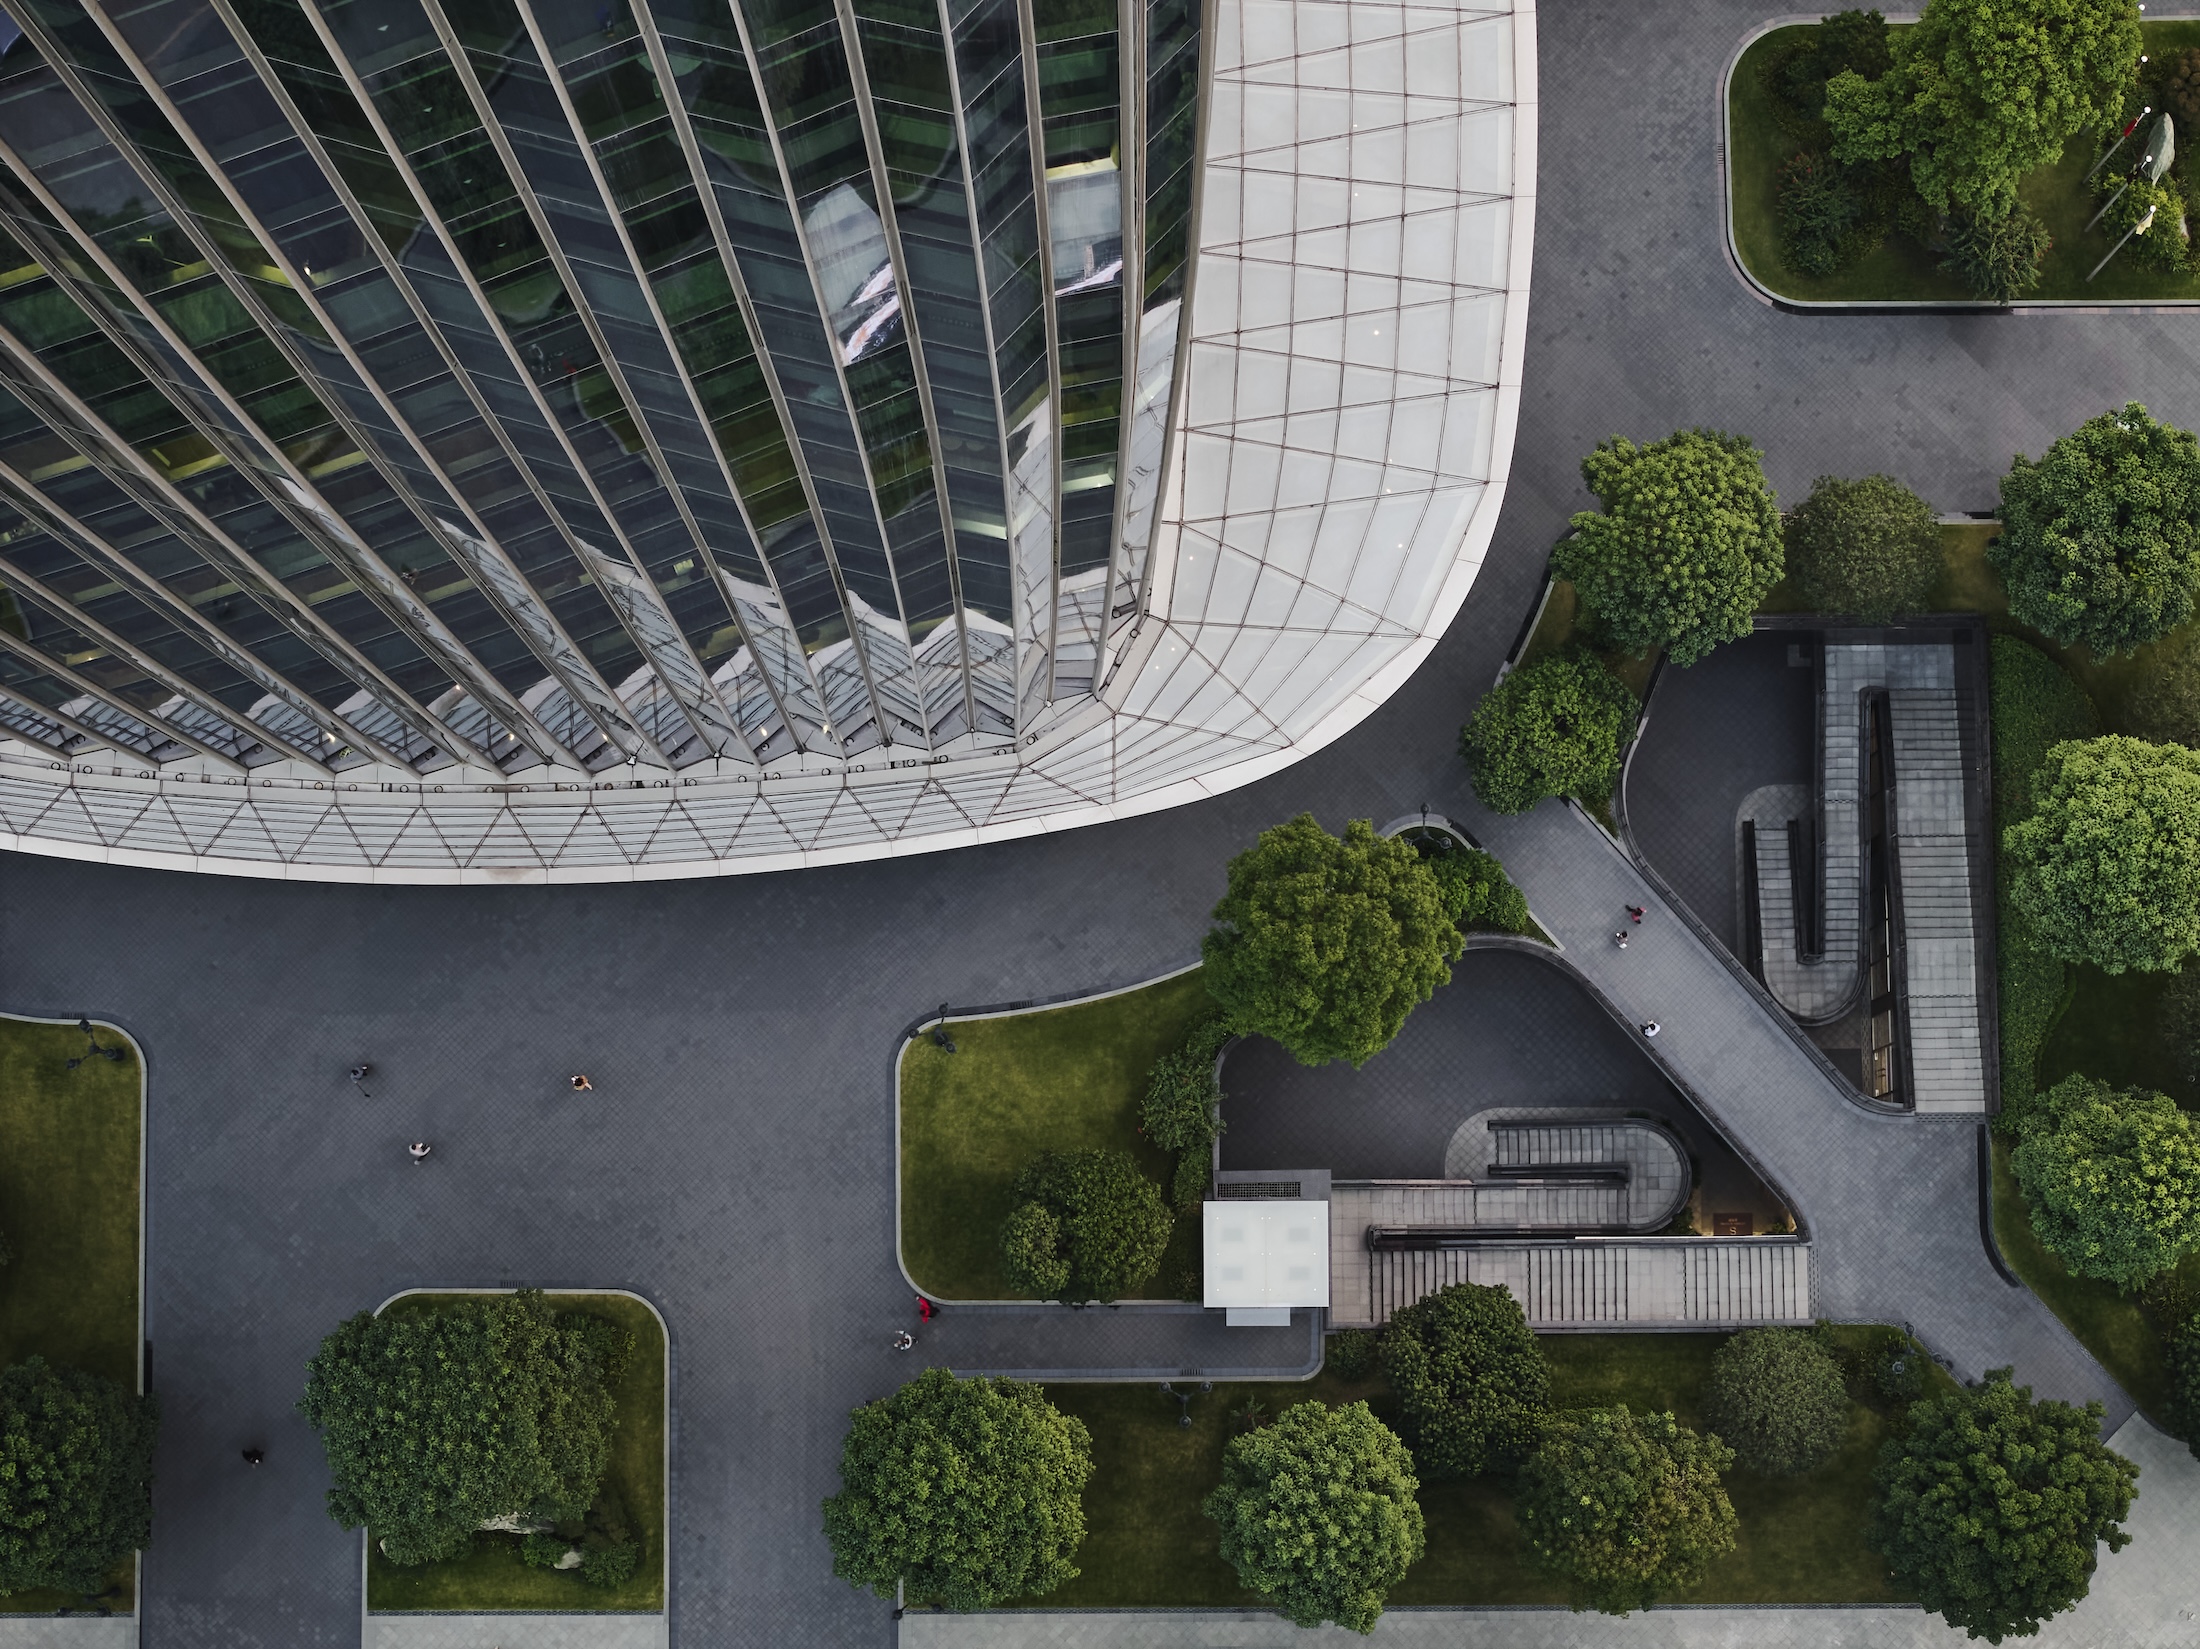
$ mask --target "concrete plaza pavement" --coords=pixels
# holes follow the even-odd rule
[[[652,1298],[672,1326],[674,1423],[672,1639],[686,1645],[888,1645],[888,1607],[833,1580],[817,1521],[848,1410],[922,1366],[888,1349],[891,1329],[916,1322],[894,1261],[891,1060],[902,1027],[932,1004],[1037,998],[1130,983],[1191,961],[1227,859],[1263,826],[1306,808],[1327,822],[1465,807],[1454,735],[1535,600],[1548,548],[1580,507],[1579,455],[1614,431],[1646,439],[1695,422],[1749,432],[1790,501],[1819,473],[1892,472],[1944,509],[1988,508],[2008,459],[2131,397],[2180,426],[2200,425],[2200,326],[2179,316],[1792,316],[1751,297],[1723,262],[1715,166],[1717,71],[1763,7],[1723,0],[1624,7],[1556,0],[1540,10],[1543,115],[1534,292],[1517,449],[1504,519],[1466,611],[1426,665],[1390,702],[1332,748],[1258,785],[1195,807],[1044,839],[807,873],[638,886],[510,890],[369,889],[198,878],[22,857],[0,860],[0,1007],[117,1020],[144,1042],[150,1073],[148,1324],[164,1417],[142,1639],[149,1649],[347,1649],[359,1641],[357,1543],[325,1517],[320,1451],[292,1408],[311,1349],[337,1320],[409,1285],[626,1285]],[[1922,1306],[1946,1299],[1926,1274],[1943,1260],[1998,1313],[2039,1309],[1998,1282],[1952,1233],[1976,1206],[1965,1131],[1940,1124],[1949,1142],[1826,1207],[1792,1186],[1829,1251],[1828,1310],[1864,1300],[1860,1271],[1889,1245],[1840,1231],[1836,1212],[1939,1234],[1907,1254]],[[1995,1348],[1960,1310],[1951,1330],[1920,1320],[1927,1337],[1967,1364]],[[2019,1375],[2080,1394],[2088,1371],[2068,1358]],[[1684,1042],[1692,1001],[1663,993],[1655,1010]],[[368,1101],[343,1079],[359,1058],[379,1067]],[[1587,922],[1530,881],[1537,911]],[[424,1136],[437,1155],[415,1169],[402,1147]],[[593,1095],[564,1089],[576,1067],[595,1077]],[[237,1462],[247,1441],[268,1450],[256,1472]]]

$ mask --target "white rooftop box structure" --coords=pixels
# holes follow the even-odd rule
[[[1329,1204],[1325,1201],[1250,1198],[1207,1202],[1203,1205],[1204,1305],[1224,1309],[1229,1326],[1286,1326],[1292,1307],[1325,1307],[1330,1303]]]

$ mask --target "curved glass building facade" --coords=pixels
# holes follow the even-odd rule
[[[1523,324],[1533,42],[1523,14],[1307,0],[39,0],[7,0],[0,68],[0,842],[29,849],[243,873],[437,879],[708,873],[946,845],[1167,804],[1293,759],[1370,708],[1455,612],[1495,517]]]

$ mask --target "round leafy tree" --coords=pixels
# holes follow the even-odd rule
[[[1073,1562],[1085,1531],[1080,1496],[1092,1470],[1089,1434],[1083,1424],[1053,1408],[1038,1385],[1002,1378],[959,1379],[934,1367],[889,1396],[855,1409],[842,1449],[841,1490],[822,1505],[837,1577],[887,1598],[904,1582],[907,1599],[969,1612],[1048,1592],[1079,1574]]]
[[[2030,208],[2022,205],[1993,217],[1959,213],[1947,232],[1948,253],[1940,267],[1964,281],[1974,298],[2006,305],[2039,285],[2041,263],[2053,243],[2047,227]]]
[[[1384,1366],[1421,1469],[1437,1479],[1513,1469],[1536,1447],[1548,1408],[1549,1375],[1545,1359],[1517,1301],[1504,1286],[1453,1284],[1394,1314],[1381,1342]]]
[[[1991,219],[2014,208],[2018,183],[2026,174],[2057,161],[2067,138],[2104,123],[2118,111],[2141,52],[2137,0],[1929,0],[1917,24],[1893,35],[1889,71],[1869,80],[1851,70],[1835,76],[1826,85],[1824,117],[1834,136],[1836,158],[1853,163],[1908,158],[1915,190],[1940,212],[1964,211]]]
[[[2200,1315],[2195,1315],[2176,1326],[2167,1338],[2165,1350],[2171,1388],[2168,1419],[2175,1434],[2185,1441],[2196,1458],[2200,1458]]]
[[[1580,1603],[1614,1614],[1648,1606],[1657,1596],[1698,1583],[1711,1561],[1734,1547],[1738,1521],[1719,1478],[1734,1456],[1720,1440],[1680,1426],[1670,1413],[1637,1416],[1623,1406],[1560,1412],[1549,1421],[1542,1444],[1521,1471],[1515,1502],[1516,1517],[1534,1560],[1569,1583]]]
[[[1471,768],[1476,796],[1495,812],[1520,813],[1549,797],[1571,794],[1594,796],[1608,795],[1618,772],[1619,752],[1634,728],[1636,705],[1631,692],[1599,660],[1578,650],[1540,659],[1510,673],[1484,697],[1461,734],[1461,751]]]
[[[2021,1115],[2011,1165],[2027,1201],[2035,1235],[2075,1273],[2132,1288],[2167,1270],[2200,1243],[2200,1128],[2164,1094],[2117,1088],[2083,1075],[2072,1075],[2042,1094]]]
[[[1721,643],[1747,634],[1764,593],[1783,575],[1783,553],[1778,506],[1755,447],[1743,437],[1695,428],[1640,447],[1623,437],[1611,437],[1581,462],[1585,481],[1603,505],[1603,513],[1580,512],[1572,517],[1573,534],[1553,553],[1553,570],[1572,581],[1584,606],[1619,646],[1634,653],[1661,646],[1676,665],[1691,665]]]
[[[1784,527],[1788,566],[1808,610],[1855,616],[1878,622],[1924,609],[1942,566],[1940,530],[1932,509],[1919,496],[1886,475],[1873,475],[1851,480],[1828,476],[1817,478],[1806,501],[1789,516]]]
[[[148,1544],[151,1518],[151,1471],[158,1412],[152,1397],[133,1394],[107,1379],[33,1356],[0,1372],[0,1596],[43,1586],[80,1594],[98,1592],[117,1563]]]
[[[324,1340],[310,1363],[300,1411],[321,1433],[334,1485],[327,1494],[331,1516],[345,1529],[366,1525],[393,1563],[415,1565],[459,1557],[482,1527],[517,1523],[582,1521],[604,1477],[617,1416],[613,1388],[632,1349],[632,1335],[597,1317],[553,1313],[538,1290],[504,1297],[354,1316]]]
[[[2010,900],[2047,950],[2062,960],[2092,964],[2110,973],[2169,970],[2200,947],[2200,754],[2178,745],[2153,745],[2125,737],[2111,736],[2055,744],[2031,782],[2034,811],[2003,832],[2012,873]]]
[[[2195,582],[2200,579],[2200,445],[2192,433],[2156,422],[2142,404],[2131,402],[2120,412],[2103,413],[2054,443],[2037,464],[2019,455],[2001,483],[2002,531],[1986,553],[2008,586],[2011,614],[2061,643],[2085,645],[2099,655],[2126,654],[2180,626],[2193,611]]]
[[[1202,1511],[1220,1527],[1220,1553],[1236,1570],[1242,1584],[1266,1597],[1297,1625],[1310,1627],[1331,1621],[1363,1634],[1372,1631],[1388,1591],[1425,1550],[1424,1519],[1417,1502],[1413,1457],[1362,1401],[1332,1409],[1319,1402],[1302,1402],[1284,1411],[1273,1424],[1233,1439],[1225,1450],[1221,1483],[1204,1500]]]
[[[1743,1470],[1767,1476],[1798,1474],[1821,1464],[1839,1448],[1848,1426],[1848,1398],[1840,1368],[1810,1334],[1799,1330],[1768,1328],[1734,1334],[1715,1354],[1705,1404],[1705,1423],[1733,1450]]]
[[[1013,1188],[1018,1204],[1003,1233],[1003,1261],[1013,1283],[1039,1298],[1112,1300],[1128,1294],[1150,1279],[1157,1270],[1173,1229],[1173,1218],[1156,1185],[1142,1174],[1129,1152],[1103,1150],[1043,1153],[1025,1168]]]
[[[1891,1576],[1952,1625],[1998,1644],[2004,1636],[2034,1634],[2042,1622],[2086,1596],[2099,1542],[2119,1551],[2131,1538],[2120,1528],[2134,1494],[2138,1468],[2098,1441],[2104,1405],[2031,1400],[2030,1388],[2012,1386],[2009,1369],[1992,1370],[1980,1386],[1912,1406],[1908,1434],[1884,1444],[1874,1478],[1876,1497],[1867,1543],[1887,1560]]]
[[[1342,1058],[1360,1065],[1390,1043],[1410,1011],[1450,978],[1449,964],[1463,945],[1435,878],[1409,844],[1376,836],[1368,820],[1351,821],[1342,837],[1330,837],[1308,813],[1263,832],[1256,846],[1236,856],[1228,867],[1228,891],[1212,912],[1215,925],[1201,942],[1207,988],[1241,1031],[1273,1038],[1306,1065]]]

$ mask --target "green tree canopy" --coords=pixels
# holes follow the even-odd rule
[[[1266,831],[1228,866],[1228,891],[1212,912],[1215,925],[1201,943],[1207,988],[1242,1032],[1270,1036],[1306,1065],[1342,1058],[1360,1065],[1390,1043],[1410,1011],[1450,978],[1449,964],[1463,945],[1435,878],[1409,844],[1376,836],[1369,820],[1352,821],[1341,838],[1329,836],[1308,813]]]
[[[1521,1471],[1515,1498],[1516,1518],[1537,1565],[1568,1581],[1580,1603],[1617,1614],[1649,1606],[1658,1596],[1697,1584],[1713,1559],[1734,1548],[1738,1521],[1719,1478],[1734,1456],[1720,1440],[1679,1425],[1670,1413],[1637,1415],[1623,1406],[1563,1412],[1550,1419],[1542,1444]]]
[[[2054,443],[2036,465],[2019,454],[2001,483],[2002,531],[1986,553],[2008,586],[2012,615],[2058,641],[2106,655],[2128,653],[2176,628],[2191,615],[2200,567],[2200,444],[2191,432],[2156,422],[2142,404],[2131,402],[2120,412],[2103,413]]]
[[[2084,1075],[2071,1075],[2037,1098],[2016,1122],[2019,1140],[2010,1163],[2027,1200],[2035,1235],[2076,1274],[2111,1281],[2128,1291],[2169,1269],[2200,1244],[2200,1128],[2163,1093],[2119,1089]]]
[[[1553,570],[1574,583],[1581,601],[1617,645],[1633,653],[1661,646],[1676,665],[1691,665],[1721,643],[1747,634],[1765,593],[1782,575],[1784,562],[1779,510],[1756,448],[1743,437],[1693,428],[1641,447],[1622,437],[1610,437],[1581,461],[1584,480],[1603,505],[1603,513],[1579,512],[1572,517],[1573,534],[1554,551]]]
[[[824,1526],[836,1576],[888,1598],[903,1581],[908,1599],[970,1612],[1049,1592],[1079,1573],[1073,1562],[1085,1533],[1080,1495],[1092,1472],[1090,1437],[1083,1423],[1054,1409],[1039,1386],[1006,1378],[959,1379],[934,1367],[889,1396],[856,1409],[843,1445],[840,1492],[823,1502]]]
[[[2109,736],[2055,744],[2031,784],[2035,810],[2002,833],[2012,877],[2010,900],[2046,950],[2063,960],[2093,964],[2111,973],[2169,970],[2200,947],[2200,754],[2179,745],[2153,745],[2125,737]]]
[[[1741,1469],[1766,1476],[1799,1474],[1821,1464],[1839,1448],[1848,1427],[1848,1397],[1841,1370],[1811,1334],[1796,1329],[1766,1328],[1738,1332],[1715,1352],[1705,1403],[1705,1423],[1734,1451]]]
[[[81,1594],[98,1592],[117,1563],[148,1544],[151,1518],[151,1467],[157,1424],[155,1399],[127,1392],[110,1380],[33,1356],[0,1372],[0,1596],[44,1586]]]
[[[1511,1470],[1536,1447],[1548,1408],[1549,1374],[1541,1349],[1512,1293],[1502,1285],[1452,1284],[1394,1314],[1380,1341],[1385,1370],[1421,1469],[1433,1479]]]
[[[1785,521],[1787,566],[1808,611],[1857,616],[1875,622],[1923,610],[1943,567],[1940,528],[1930,505],[1891,477],[1877,474],[1851,480],[1826,475],[1817,478],[1807,499]]]
[[[1495,812],[1520,813],[1549,797],[1571,794],[1595,797],[1609,794],[1618,772],[1620,750],[1632,734],[1637,711],[1633,695],[1598,659],[1578,649],[1542,658],[1511,672],[1485,695],[1461,733],[1461,752],[1469,764],[1477,797]]]
[[[582,1520],[602,1483],[617,1418],[613,1388],[634,1345],[632,1334],[584,1313],[553,1313],[538,1290],[506,1296],[352,1317],[326,1338],[311,1361],[299,1410],[321,1434],[334,1485],[327,1494],[331,1516],[344,1528],[367,1526],[391,1561],[408,1566],[446,1560],[466,1552],[476,1531],[492,1520],[514,1518],[557,1522]]]
[[[1220,1528],[1220,1550],[1246,1587],[1265,1596],[1297,1625],[1311,1627],[1330,1621],[1364,1634],[1372,1631],[1388,1592],[1426,1549],[1412,1455],[1361,1401],[1333,1409],[1311,1400],[1286,1409],[1272,1425],[1232,1439],[1225,1451],[1221,1481],[1201,1507]]]
[[[1018,1206],[1004,1230],[1002,1254],[1012,1282],[1039,1298],[1112,1300],[1132,1292],[1152,1277],[1165,1253],[1174,1222],[1157,1186],[1142,1174],[1129,1152],[1094,1149],[1043,1153],[1021,1172],[1013,1190]]]
[[[1998,1369],[1978,1387],[1912,1406],[1908,1433],[1884,1444],[1874,1478],[1876,1500],[1866,1540],[1887,1560],[1892,1576],[1952,1625],[1998,1645],[2005,1636],[2034,1634],[2042,1622],[2086,1596],[2099,1542],[2119,1551],[2131,1539],[2120,1526],[2130,1507],[2139,1469],[2098,1441],[2104,1405],[2031,1400],[2030,1388],[2012,1386],[2009,1369]]]
[[[1835,158],[1851,163],[1908,158],[1916,192],[1940,211],[1998,218],[2013,209],[2022,177],[2059,159],[2066,140],[2115,116],[2142,50],[2136,0],[1929,0],[1917,24],[1892,36],[1892,68],[1869,81],[1851,69],[1827,83],[1823,115],[1835,138]]]

